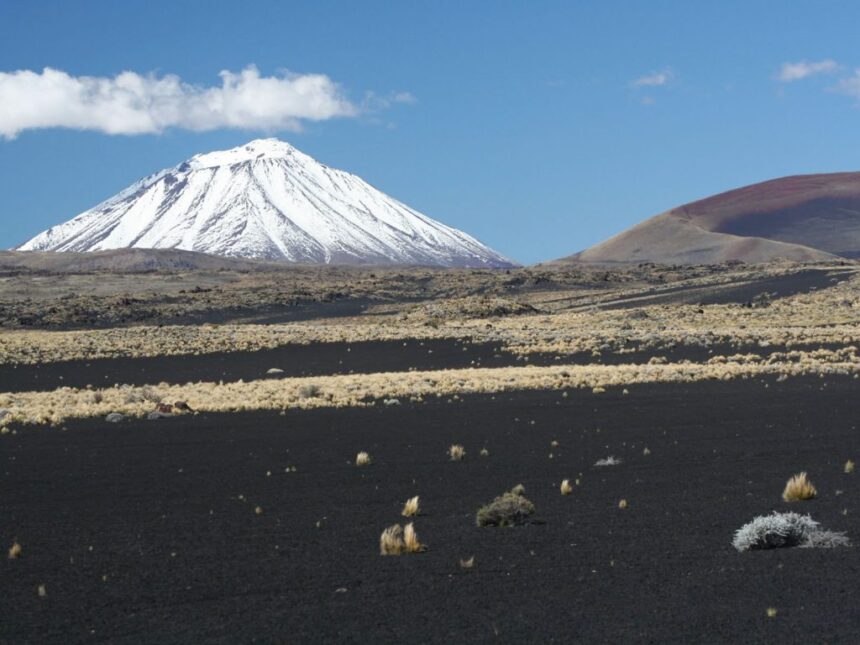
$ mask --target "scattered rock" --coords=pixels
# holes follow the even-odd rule
[[[125,417],[122,413],[112,412],[105,417],[105,421],[112,423],[117,423],[123,421]]]
[[[300,398],[304,399],[311,398],[315,398],[321,395],[321,388],[314,384],[308,384],[300,387],[298,393]]]
[[[147,417],[148,420],[157,420],[165,418],[169,418],[174,415],[170,413],[165,413],[157,410],[149,413]]]
[[[168,415],[172,414],[173,410],[173,405],[168,403],[158,403],[155,411],[164,415]]]
[[[0,421],[1,421],[5,418],[11,414],[10,410],[4,408],[0,408]]]
[[[173,408],[178,411],[187,412],[193,412],[192,408],[184,401],[178,401],[174,403]]]

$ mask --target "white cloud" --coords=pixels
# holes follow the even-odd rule
[[[840,79],[835,87],[832,89],[840,93],[848,95],[860,100],[860,68],[854,70],[854,74],[846,78]]]
[[[384,95],[380,95],[372,91],[367,91],[361,106],[363,111],[372,112],[388,109],[394,104],[413,104],[417,103],[417,98],[409,92],[404,91],[394,92]]]
[[[802,61],[794,63],[783,63],[776,77],[780,82],[787,83],[792,82],[816,75],[825,74],[831,74],[835,72],[839,69],[839,65],[833,60],[828,59],[815,62]]]
[[[172,127],[201,131],[225,128],[269,130],[300,130],[304,121],[320,121],[338,117],[356,116],[360,110],[346,98],[337,84],[324,74],[295,74],[286,72],[278,76],[262,77],[256,67],[250,66],[239,72],[221,71],[221,86],[202,87],[185,83],[175,75],[155,76],[126,71],[112,78],[104,77],[72,76],[60,70],[46,68],[40,73],[27,70],[0,73],[0,136],[10,139],[27,129],[58,127],[128,135],[160,132]],[[390,100],[398,102],[414,100],[409,93],[399,93]]]
[[[643,76],[636,79],[632,82],[633,87],[637,88],[644,87],[654,87],[663,86],[669,83],[674,77],[674,73],[671,69],[667,68],[666,69]]]

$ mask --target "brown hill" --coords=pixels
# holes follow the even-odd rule
[[[716,263],[732,260],[763,262],[781,258],[796,261],[832,260],[836,257],[860,259],[860,172],[785,177],[744,187],[678,207],[649,219],[603,242],[562,260],[593,263],[627,263],[650,262],[683,264]]]

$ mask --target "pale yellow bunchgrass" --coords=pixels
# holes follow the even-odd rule
[[[805,471],[795,475],[788,480],[781,497],[784,501],[789,502],[812,499],[816,496],[817,492],[816,488],[809,479]]]
[[[355,461],[356,466],[365,466],[370,464],[372,460],[370,454],[364,451],[362,451],[357,454]]]
[[[448,452],[449,456],[451,460],[458,461],[462,460],[465,456],[466,452],[463,446],[459,444],[454,444],[449,447]]]
[[[776,617],[778,612],[776,608],[772,607],[770,607],[766,609],[766,613],[767,617],[772,618]]]
[[[487,448],[482,448],[479,453],[481,457],[485,457],[489,456],[489,450],[488,452]]]
[[[459,563],[461,568],[470,569],[474,567],[475,561],[475,557],[474,555],[466,559],[460,559]]]
[[[406,517],[411,517],[415,516],[419,514],[419,496],[415,496],[408,499],[404,505],[402,512],[402,515]]]
[[[262,507],[260,506],[256,506],[255,509],[255,514],[260,515],[264,512]]]
[[[618,508],[623,510],[627,508],[628,507],[628,503],[626,499],[621,499],[618,503]]]
[[[9,549],[8,552],[8,559],[15,559],[22,553],[22,547],[16,540]]]
[[[765,361],[758,355],[714,356],[705,364],[642,365],[638,364],[526,367],[476,368],[437,371],[334,375],[313,378],[327,395],[303,399],[299,390],[308,383],[306,378],[268,379],[230,383],[203,382],[173,385],[159,384],[159,393],[167,400],[183,400],[198,412],[239,412],[249,410],[279,410],[296,408],[347,407],[368,407],[367,399],[496,392],[515,388],[525,390],[588,387],[600,384],[615,386],[626,383],[685,382],[755,378],[762,376],[829,375],[860,373],[860,358],[853,346],[838,350],[795,351],[773,354]],[[1,427],[14,423],[59,424],[65,419],[104,416],[112,412],[143,417],[151,411],[151,404],[137,396],[139,387],[121,386],[101,389],[101,401],[95,404],[91,390],[64,387],[51,391],[0,393],[0,406],[11,411],[0,422]]]
[[[416,532],[413,523],[410,522],[404,527],[403,536],[405,551],[409,553],[416,553],[425,551],[426,547],[420,543]]]
[[[562,495],[569,495],[573,492],[573,487],[568,479],[564,479],[561,483],[560,487],[560,491]]]
[[[43,598],[47,596],[46,585],[42,584],[39,584],[37,588],[37,592],[38,596]]]
[[[403,529],[398,523],[385,529],[380,537],[380,552],[382,556],[399,555],[404,551]]]
[[[853,473],[855,469],[855,465],[854,461],[849,459],[844,465],[844,472],[845,474],[849,474]]]

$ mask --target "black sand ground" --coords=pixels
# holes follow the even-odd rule
[[[468,340],[442,339],[420,341],[411,339],[406,341],[389,341],[318,343],[306,345],[287,345],[272,349],[244,352],[226,352],[197,355],[62,361],[48,364],[0,364],[0,392],[48,391],[61,387],[110,387],[115,384],[136,385],[167,383],[252,381],[261,379],[424,370],[535,365],[644,364],[656,355],[674,363],[683,360],[704,362],[715,355],[733,355],[739,353],[756,353],[760,355],[789,351],[785,346],[773,345],[763,348],[756,345],[713,344],[709,346],[680,344],[673,347],[641,349],[623,353],[607,351],[597,355],[587,352],[569,354],[535,353],[521,358],[497,343],[473,343]],[[791,349],[834,349],[842,346],[818,343],[813,345],[795,345]],[[282,370],[281,374],[268,374],[270,367]]]
[[[856,642],[860,627],[860,549],[735,552],[730,544],[734,530],[757,515],[792,508],[860,540],[859,474],[843,474],[843,462],[860,457],[858,381],[851,378],[773,380],[630,387],[630,393],[530,392],[374,408],[201,416],[108,425],[99,420],[69,422],[65,428],[27,428],[0,437],[0,538],[4,547],[17,538],[24,549],[18,559],[0,561],[0,641],[12,643],[139,642],[524,642]],[[476,507],[517,483],[524,483],[543,523],[512,529],[475,528]],[[398,557],[378,556],[378,536],[384,527],[399,521],[403,501],[420,494],[424,513],[415,524],[428,553]],[[816,500],[787,505],[779,499],[786,478],[806,469],[821,492]],[[465,462],[449,462],[445,449],[455,441],[467,447]],[[374,463],[362,469],[349,463],[360,449],[371,452]],[[569,498],[558,493],[561,478],[583,480]],[[593,461],[613,453],[624,460],[618,467],[596,468]],[[475,555],[475,568],[461,570],[458,559]]]
[[[111,386],[115,384],[143,385],[164,382],[174,383],[255,380],[266,378],[312,376],[355,373],[463,368],[476,366],[495,367],[523,364],[515,355],[503,351],[499,344],[467,342],[447,339],[422,341],[412,339],[404,341],[342,342],[284,346],[266,350],[198,355],[65,361],[42,365],[0,365],[0,391],[43,391],[62,387]],[[270,367],[282,370],[281,374],[267,374]]]

